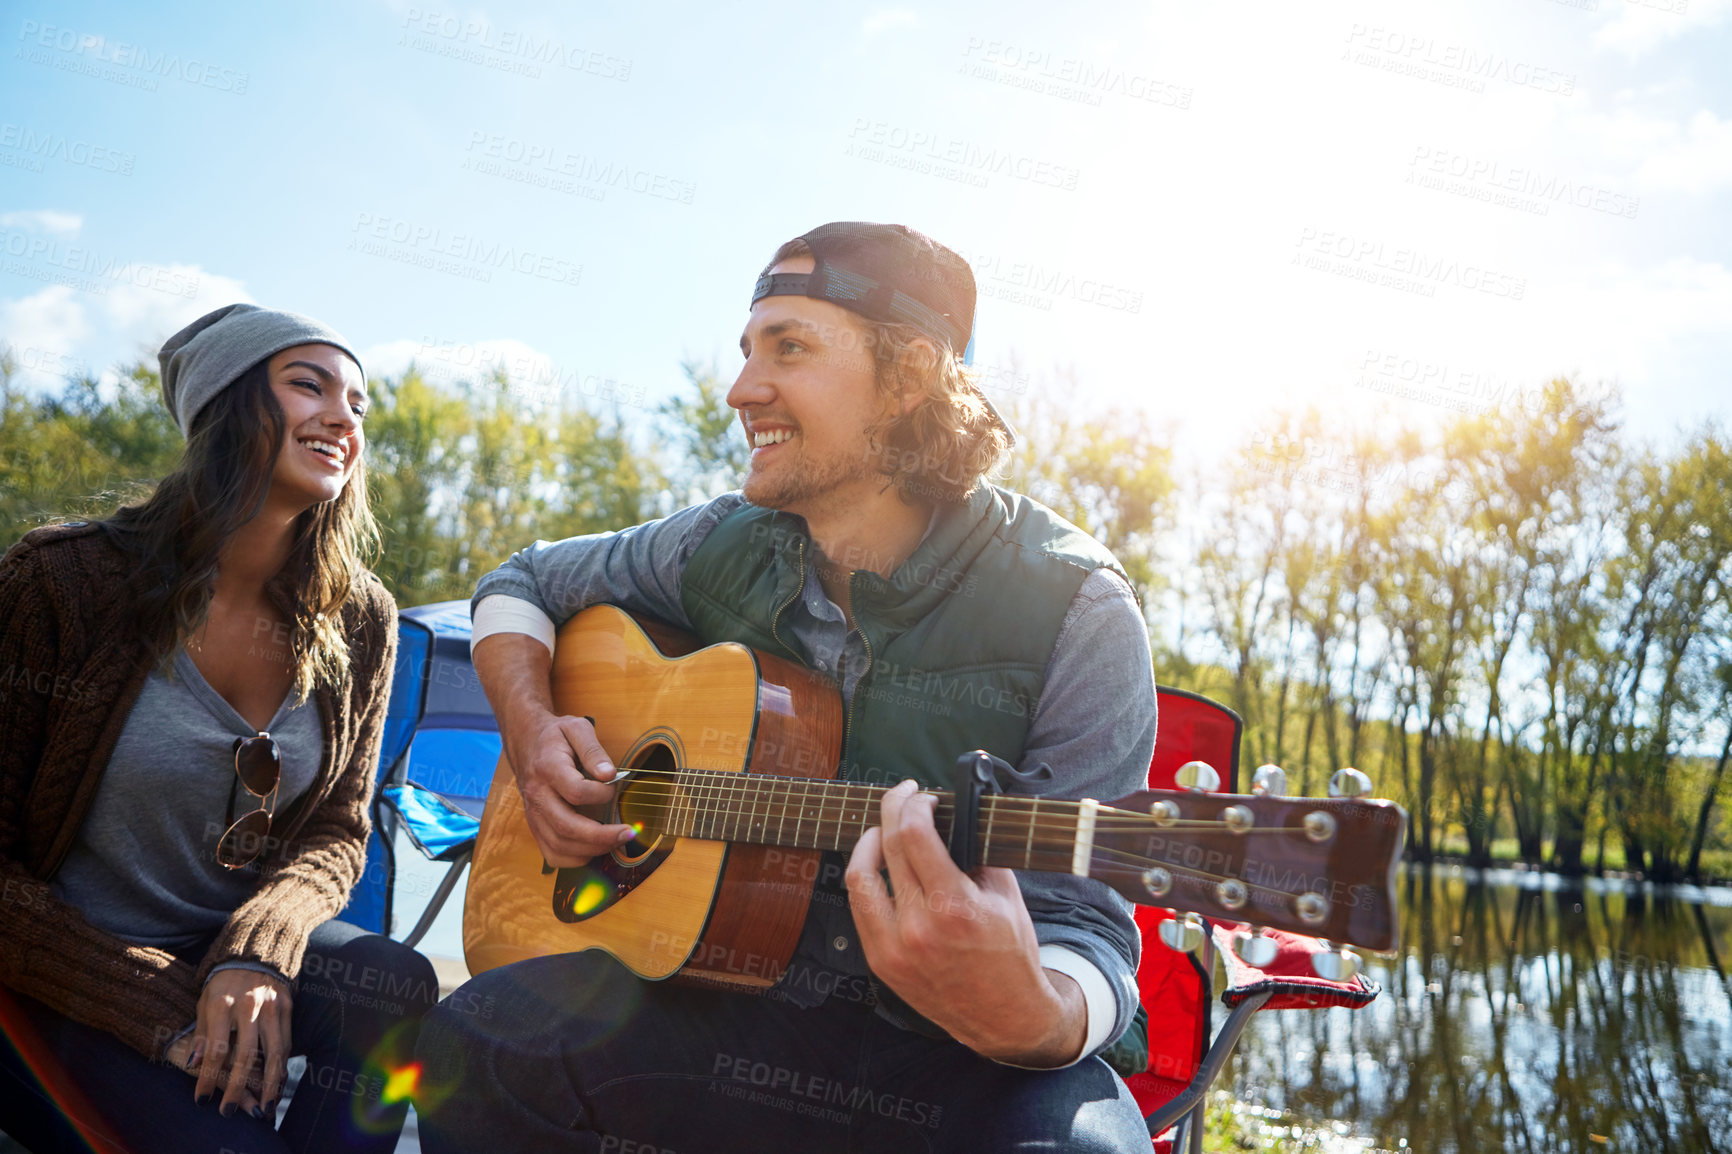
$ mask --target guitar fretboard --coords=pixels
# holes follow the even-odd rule
[[[879,823],[881,798],[889,787],[834,781],[695,769],[687,769],[641,777],[636,789],[640,801],[661,815],[656,825],[664,833],[701,839],[848,852],[866,831]],[[1079,802],[989,794],[981,799],[976,836],[986,865],[1054,872],[1071,872]],[[955,815],[950,793],[926,790],[938,798],[934,822],[941,838],[947,838]]]

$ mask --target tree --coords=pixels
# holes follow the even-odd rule
[[[1145,414],[1111,410],[1095,415],[1082,415],[1059,399],[1059,390],[1074,395],[1074,376],[1067,373],[1009,408],[1009,418],[1020,434],[1005,471],[1004,484],[1039,500],[1092,535],[1117,556],[1141,602],[1146,603],[1159,586],[1158,536],[1171,522],[1175,489],[1171,451]]]
[[[183,443],[181,432],[161,404],[157,370],[142,363],[125,368],[108,386],[89,376],[69,380],[58,393],[31,395],[16,381],[16,365],[9,350],[0,349],[0,548],[7,547],[32,528],[57,518],[98,517],[148,492],[151,485],[175,465]]]
[[[679,448],[683,458],[675,474],[687,503],[696,503],[739,487],[749,466],[750,449],[736,413],[725,401],[730,387],[721,377],[715,361],[704,363],[687,359],[680,366],[693,395],[668,397],[657,411],[669,443]]]

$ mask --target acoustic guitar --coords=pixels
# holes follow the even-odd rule
[[[835,685],[791,662],[730,642],[699,648],[693,638],[604,605],[581,611],[559,630],[552,668],[553,704],[563,714],[587,716],[620,774],[612,802],[590,816],[633,826],[635,839],[580,868],[549,867],[531,834],[511,768],[502,756],[486,801],[465,902],[464,947],[470,973],[550,953],[603,949],[646,980],[673,977],[747,991],[773,986],[792,956],[811,900],[822,850],[848,851],[878,819],[884,786],[834,780],[846,721]],[[974,857],[986,865],[1091,876],[1135,902],[1283,929],[1384,952],[1396,947],[1395,878],[1407,815],[1389,801],[1228,795],[1180,790],[1146,790],[1108,803],[991,793],[979,799]],[[949,793],[937,792],[936,826],[948,838],[955,808]]]

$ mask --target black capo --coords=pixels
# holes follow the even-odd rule
[[[1052,769],[1044,762],[1025,773],[983,750],[973,750],[958,758],[952,770],[953,816],[948,838],[947,847],[953,860],[961,870],[968,873],[984,863],[978,861],[976,839],[980,798],[983,793],[1005,794],[1013,782],[1025,786],[1046,784],[1052,780]],[[1038,793],[1031,790],[1030,795],[1038,797]]]

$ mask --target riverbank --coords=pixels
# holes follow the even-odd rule
[[[1494,857],[1492,863],[1485,867],[1471,866],[1465,854],[1438,854],[1430,863],[1408,860],[1403,863],[1408,869],[1435,869],[1472,870],[1485,875],[1502,874],[1545,877],[1556,881],[1544,888],[1567,888],[1572,885],[1598,882],[1627,888],[1636,887],[1650,892],[1663,893],[1720,890],[1732,891],[1732,873],[1705,872],[1704,880],[1683,882],[1657,882],[1649,880],[1643,872],[1608,868],[1602,871],[1591,870],[1579,875],[1565,874],[1519,859]]]

